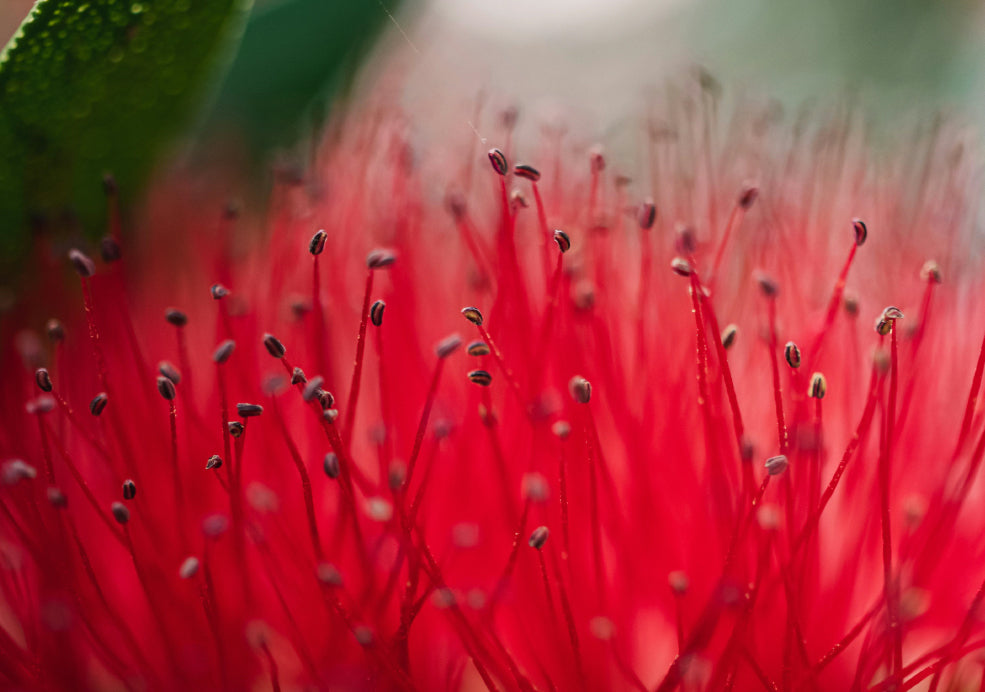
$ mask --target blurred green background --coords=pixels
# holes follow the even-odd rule
[[[103,227],[102,172],[115,172],[128,201],[136,201],[151,169],[165,151],[202,152],[204,142],[233,139],[257,171],[316,129],[336,97],[353,84],[374,40],[387,28],[384,63],[400,66],[402,99],[409,111],[472,98],[482,88],[522,103],[574,107],[596,124],[618,122],[640,107],[642,89],[700,63],[729,88],[743,88],[793,104],[810,97],[839,97],[850,91],[868,115],[890,126],[901,111],[959,109],[973,121],[985,114],[982,84],[985,61],[985,10],[972,0],[553,0],[407,0],[398,7],[394,0],[258,0],[247,14],[247,0],[126,0],[46,0],[41,4],[71,6],[79,12],[122,6],[126,21],[94,51],[95,38],[64,22],[34,34],[46,36],[50,50],[34,55],[31,41],[22,41],[0,67],[0,143],[7,154],[0,168],[0,270],[8,274],[28,244],[32,224],[98,237]],[[32,5],[27,0],[0,2],[0,38],[11,36]],[[21,65],[21,87],[34,65],[39,73],[33,101],[24,106],[25,88],[10,90],[12,64]],[[115,58],[129,68],[91,78]],[[182,23],[170,9],[183,3],[193,21]],[[98,93],[85,92],[88,82],[98,86]],[[17,121],[25,112],[31,123]]]

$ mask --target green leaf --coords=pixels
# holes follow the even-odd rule
[[[260,160],[273,148],[292,146],[306,134],[307,124],[320,125],[328,105],[355,73],[360,59],[389,18],[388,13],[398,4],[398,0],[278,0],[256,10],[248,23],[237,55],[223,83],[205,133],[226,133],[231,126],[244,136],[245,142]]]
[[[162,145],[179,130],[217,61],[241,27],[249,10],[250,0],[40,0],[0,58],[0,212],[0,268],[9,268],[28,246],[31,227],[40,224],[55,230],[75,232],[77,223],[90,238],[102,234],[105,211],[101,177],[109,171],[115,176],[124,199],[136,195]]]

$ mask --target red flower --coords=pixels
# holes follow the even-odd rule
[[[651,127],[636,182],[615,172],[600,152],[552,135],[517,163],[510,146],[488,158],[415,151],[396,118],[375,116],[349,121],[305,176],[282,175],[274,187],[268,219],[220,213],[210,184],[179,178],[158,188],[122,261],[71,253],[82,291],[67,288],[68,263],[49,269],[3,330],[37,328],[38,309],[58,310],[46,341],[26,330],[4,341],[0,458],[3,458],[0,678],[18,689],[314,687],[327,689],[907,689],[942,682],[953,687],[981,677],[979,270],[966,209],[969,176],[958,138],[945,127],[897,157],[869,156],[854,118],[802,118],[791,128],[741,114],[719,131],[709,110]],[[120,256],[115,222],[103,255]]]

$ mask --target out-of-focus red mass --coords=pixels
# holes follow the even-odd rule
[[[76,255],[39,240],[35,279],[3,321],[0,417],[0,681],[12,689],[809,690],[971,689],[982,678],[982,459],[985,436],[980,404],[981,256],[969,195],[978,161],[956,128],[942,124],[877,151],[857,113],[840,107],[788,113],[746,105],[727,112],[707,84],[681,87],[646,118],[632,155],[610,156],[577,133],[551,126],[522,146],[512,132],[523,111],[487,112],[471,131],[433,148],[415,146],[413,114],[397,112],[385,96],[338,119],[309,167],[278,170],[266,212],[245,193],[235,208],[223,179],[183,169],[161,177],[143,209],[114,213],[107,240]]]

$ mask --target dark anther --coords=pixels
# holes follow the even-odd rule
[[[323,252],[327,237],[325,230],[318,230],[313,236],[309,244],[309,251],[312,255],[317,256]]]
[[[53,387],[52,381],[49,372],[46,368],[38,368],[35,373],[35,380],[38,387],[40,389],[44,392],[51,392]]]
[[[507,158],[501,150],[494,148],[488,151],[488,157],[493,168],[496,173],[501,176],[505,176],[509,169]]]
[[[90,413],[94,416],[99,416],[105,408],[109,399],[105,392],[101,392],[92,399],[89,405]]]
[[[165,313],[165,317],[166,321],[176,327],[185,327],[188,321],[187,315],[183,312],[174,308],[168,308]]]
[[[285,357],[286,349],[281,341],[271,334],[268,333],[263,335],[263,343],[268,352],[273,357],[279,359]]]
[[[371,321],[374,326],[379,327],[382,325],[384,313],[386,305],[383,300],[377,300],[372,304],[369,315]]]
[[[83,278],[88,278],[94,275],[95,270],[95,266],[92,260],[84,253],[77,249],[73,249],[68,253],[68,257],[75,271]]]

